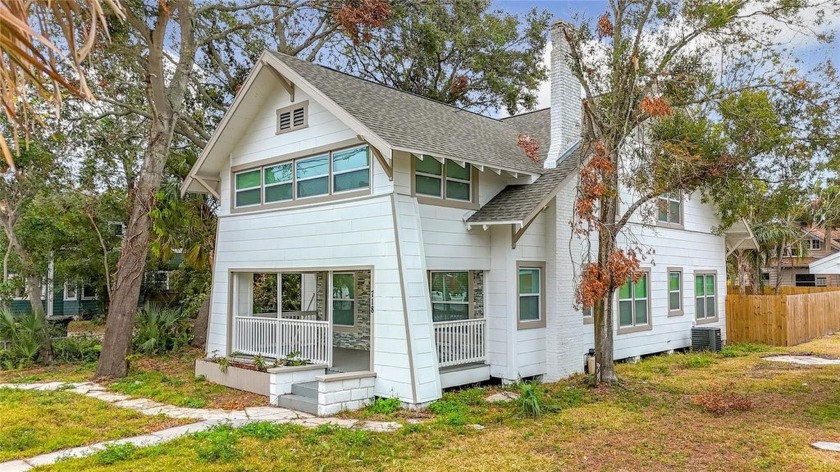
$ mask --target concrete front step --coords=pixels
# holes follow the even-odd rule
[[[316,388],[316,398],[311,398],[295,394],[289,394],[278,397],[277,406],[307,413],[312,414],[317,416],[319,414],[318,410],[317,387]]]
[[[292,394],[312,399],[317,401],[318,397],[318,383],[319,382],[315,381],[293,384],[291,390]]]

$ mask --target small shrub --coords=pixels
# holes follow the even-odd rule
[[[733,392],[734,384],[731,384],[724,388],[716,388],[700,394],[693,399],[693,403],[703,408],[704,410],[717,416],[721,416],[736,411],[750,411],[753,407],[753,402],[748,396]]]
[[[54,355],[56,361],[65,363],[88,362],[94,362],[98,360],[102,347],[101,342],[98,338],[90,336],[78,336],[57,340],[53,344]]]
[[[224,462],[229,462],[239,458],[240,455],[234,447],[237,441],[234,430],[230,424],[221,424],[211,428],[206,431],[194,434],[196,438],[201,440],[196,448],[196,453],[199,459],[207,463]]]
[[[37,358],[43,344],[44,322],[33,314],[26,314],[16,318],[8,311],[0,310],[0,340],[9,341],[6,349],[0,349],[0,368],[8,370],[23,368],[33,363]]]
[[[401,401],[397,398],[386,398],[378,397],[374,402],[367,406],[367,409],[370,413],[386,415],[391,414],[397,411],[401,408]]]
[[[763,344],[741,343],[739,344],[728,344],[723,347],[720,353],[720,357],[728,358],[741,357],[746,356],[751,353],[764,352],[770,351],[772,347]]]
[[[520,414],[530,417],[537,417],[543,414],[544,410],[543,404],[544,404],[543,396],[538,386],[535,382],[524,382],[519,384],[519,397],[517,401]]]
[[[105,449],[100,452],[96,455],[96,462],[101,465],[112,465],[118,462],[130,459],[134,454],[138,447],[130,443],[125,443],[123,444],[115,444],[106,446]]]
[[[260,372],[267,372],[268,365],[265,359],[262,355],[257,355],[252,358],[252,361],[256,369]]]
[[[146,354],[161,354],[173,351],[188,345],[191,340],[190,327],[190,322],[187,316],[180,310],[169,308],[164,308],[154,305],[147,305],[138,313],[134,336],[134,346],[137,351]]]

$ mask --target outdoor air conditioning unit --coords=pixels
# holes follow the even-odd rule
[[[703,350],[709,350],[714,352],[718,352],[722,349],[721,329],[716,327],[692,327],[692,350],[698,351]]]

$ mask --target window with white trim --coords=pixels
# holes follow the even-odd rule
[[[472,165],[466,163],[462,166],[457,162],[445,159],[443,164],[431,156],[425,155],[422,160],[414,156],[414,186],[415,195],[462,202],[471,202],[473,191]]]
[[[673,314],[682,312],[682,272],[678,270],[669,270],[668,277],[669,312]]]
[[[157,271],[148,272],[146,278],[147,285],[151,288],[157,290],[161,290],[166,291],[170,290],[170,271],[161,270]]]
[[[81,300],[96,300],[98,297],[96,289],[93,285],[84,284],[86,285],[82,285],[81,296]]]
[[[321,154],[241,171],[234,173],[234,208],[245,208],[292,201],[369,189],[370,185],[370,156],[368,146],[357,146]]]
[[[677,191],[675,191],[659,196],[657,201],[658,209],[657,219],[659,222],[677,225],[682,225],[682,199],[681,194]]]
[[[434,322],[464,320],[469,318],[470,288],[468,271],[446,272],[433,271],[429,273],[430,285],[430,296],[432,308],[432,317]]]
[[[65,282],[63,288],[63,301],[74,301],[78,300],[78,287],[74,284],[72,284]]]
[[[822,248],[822,241],[818,239],[810,239],[808,242],[808,249],[812,251],[819,250],[823,249]]]
[[[827,285],[827,278],[824,276],[817,276],[815,280],[815,285],[818,287],[826,287]]]
[[[649,273],[641,273],[635,281],[631,278],[623,285],[619,288],[618,295],[619,328],[629,328],[641,326],[647,326],[650,324],[649,281]]]
[[[713,319],[717,317],[716,294],[716,274],[712,273],[695,273],[695,293],[696,305],[695,316],[697,320]]]
[[[355,325],[355,306],[356,302],[355,295],[355,274],[351,272],[347,273],[333,273],[333,298],[332,302],[333,308],[333,324],[337,326],[344,326],[351,327]]]

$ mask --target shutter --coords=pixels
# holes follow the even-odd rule
[[[293,127],[298,128],[296,127],[300,127],[304,125],[304,108],[299,108],[294,110],[293,115]]]
[[[278,131],[286,130],[291,128],[291,112],[284,112],[279,115],[278,120]]]

